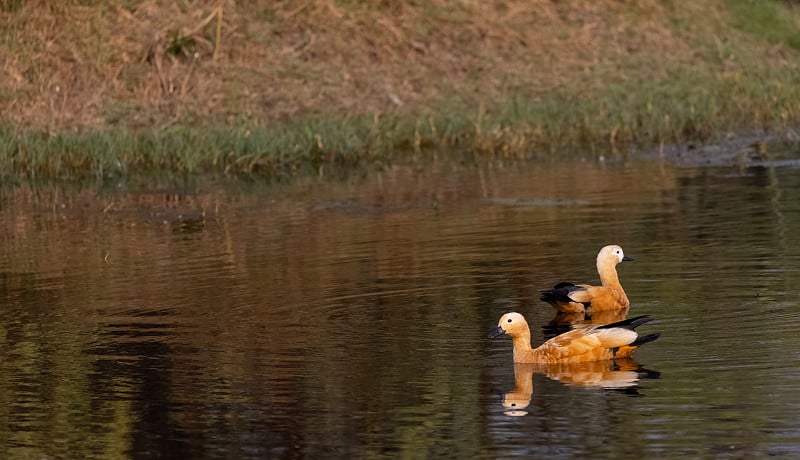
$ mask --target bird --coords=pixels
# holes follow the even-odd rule
[[[552,289],[542,290],[540,299],[550,304],[560,312],[566,313],[593,312],[604,311],[629,308],[630,304],[629,300],[619,281],[616,265],[624,261],[633,261],[634,259],[625,255],[621,247],[617,245],[606,245],[599,251],[596,261],[597,270],[600,276],[601,286],[596,286],[585,284],[574,284],[570,282],[562,282],[555,285]]]
[[[536,348],[532,348],[530,329],[523,315],[516,312],[510,312],[503,315],[494,329],[489,333],[489,338],[495,338],[505,335],[511,336],[513,343],[513,362],[518,363],[571,363],[630,357],[637,348],[660,337],[660,332],[642,336],[636,332],[635,328],[652,320],[650,316],[644,315],[605,325],[590,325],[576,328],[552,338]]]

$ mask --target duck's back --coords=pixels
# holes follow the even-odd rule
[[[579,285],[582,289],[571,292],[569,296],[573,301],[585,304],[593,311],[605,311],[626,308],[630,305],[626,293],[620,288],[601,286]]]
[[[524,358],[527,362],[545,362],[549,363],[570,362],[583,362],[615,358],[617,348],[624,347],[631,348],[628,354],[632,353],[634,348],[628,346],[637,340],[638,334],[634,331],[623,328],[602,328],[595,326],[588,326],[572,330],[548,340],[539,347],[530,351],[530,355]]]

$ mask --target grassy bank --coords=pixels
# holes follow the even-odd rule
[[[663,143],[712,142],[733,133],[758,129],[783,133],[800,124],[800,12],[789,4],[775,1],[635,2],[559,2],[511,0],[504,2],[395,2],[312,0],[259,6],[260,2],[217,3],[146,0],[116,3],[100,1],[18,2],[0,2],[0,41],[10,52],[2,64],[10,77],[0,84],[0,168],[9,173],[33,176],[120,175],[156,170],[182,172],[216,171],[273,174],[324,173],[354,166],[371,166],[452,151],[531,158],[581,149],[604,152]]]

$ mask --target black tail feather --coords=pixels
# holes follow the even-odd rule
[[[640,346],[644,344],[655,340],[659,338],[661,334],[662,333],[658,332],[656,333],[650,334],[643,336],[639,336],[635,341],[628,345],[631,346]]]
[[[635,328],[654,319],[647,315],[643,315],[613,323],[597,327],[600,329],[611,328],[619,327],[634,330]]]
[[[568,295],[568,291],[564,290],[550,290],[546,291],[542,291],[540,298],[540,300],[547,302],[562,302],[567,303],[572,302]]]
[[[579,287],[573,283],[569,282],[560,282],[554,286],[552,290],[556,290],[564,288],[574,288]]]
[[[575,302],[569,296],[570,293],[576,290],[582,290],[584,288],[569,282],[560,282],[551,289],[539,291],[541,292],[540,300],[551,303],[558,302],[566,303]]]

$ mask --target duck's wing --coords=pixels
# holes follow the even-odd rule
[[[622,324],[616,327],[600,326],[587,326],[572,330],[551,339],[538,347],[536,352],[542,362],[562,362],[567,361],[571,362],[592,361],[612,358],[619,347],[626,347],[630,348],[636,341],[639,335],[632,329],[646,321],[633,324],[633,320],[627,320],[616,324]],[[628,355],[633,352],[634,347]]]
[[[568,331],[549,340],[536,349],[543,362],[559,362],[567,360],[573,360],[577,361],[599,359],[589,356],[596,354],[598,350],[603,348],[602,343],[597,334],[592,332],[597,329],[593,327],[586,327]]]
[[[632,343],[621,347],[616,351],[615,356],[621,358],[626,358],[630,357],[637,348],[644,344],[655,340],[659,338],[662,333],[658,332],[657,333],[649,334],[644,336],[640,336]]]
[[[615,353],[616,357],[622,358],[631,356],[634,351],[640,346],[644,344],[655,340],[659,338],[662,333],[659,332],[642,336],[635,333],[635,328],[652,320],[651,316],[641,315],[621,321],[597,327],[599,331],[611,331],[608,337],[623,337],[625,334],[619,331],[627,331],[636,335],[633,341],[619,345]]]
[[[573,295],[577,292],[585,291],[588,285],[579,285],[568,282],[560,282],[551,289],[543,290],[541,292],[540,300],[544,301],[551,304],[560,312],[575,313],[584,311],[588,304],[585,304],[581,301],[576,299]]]

